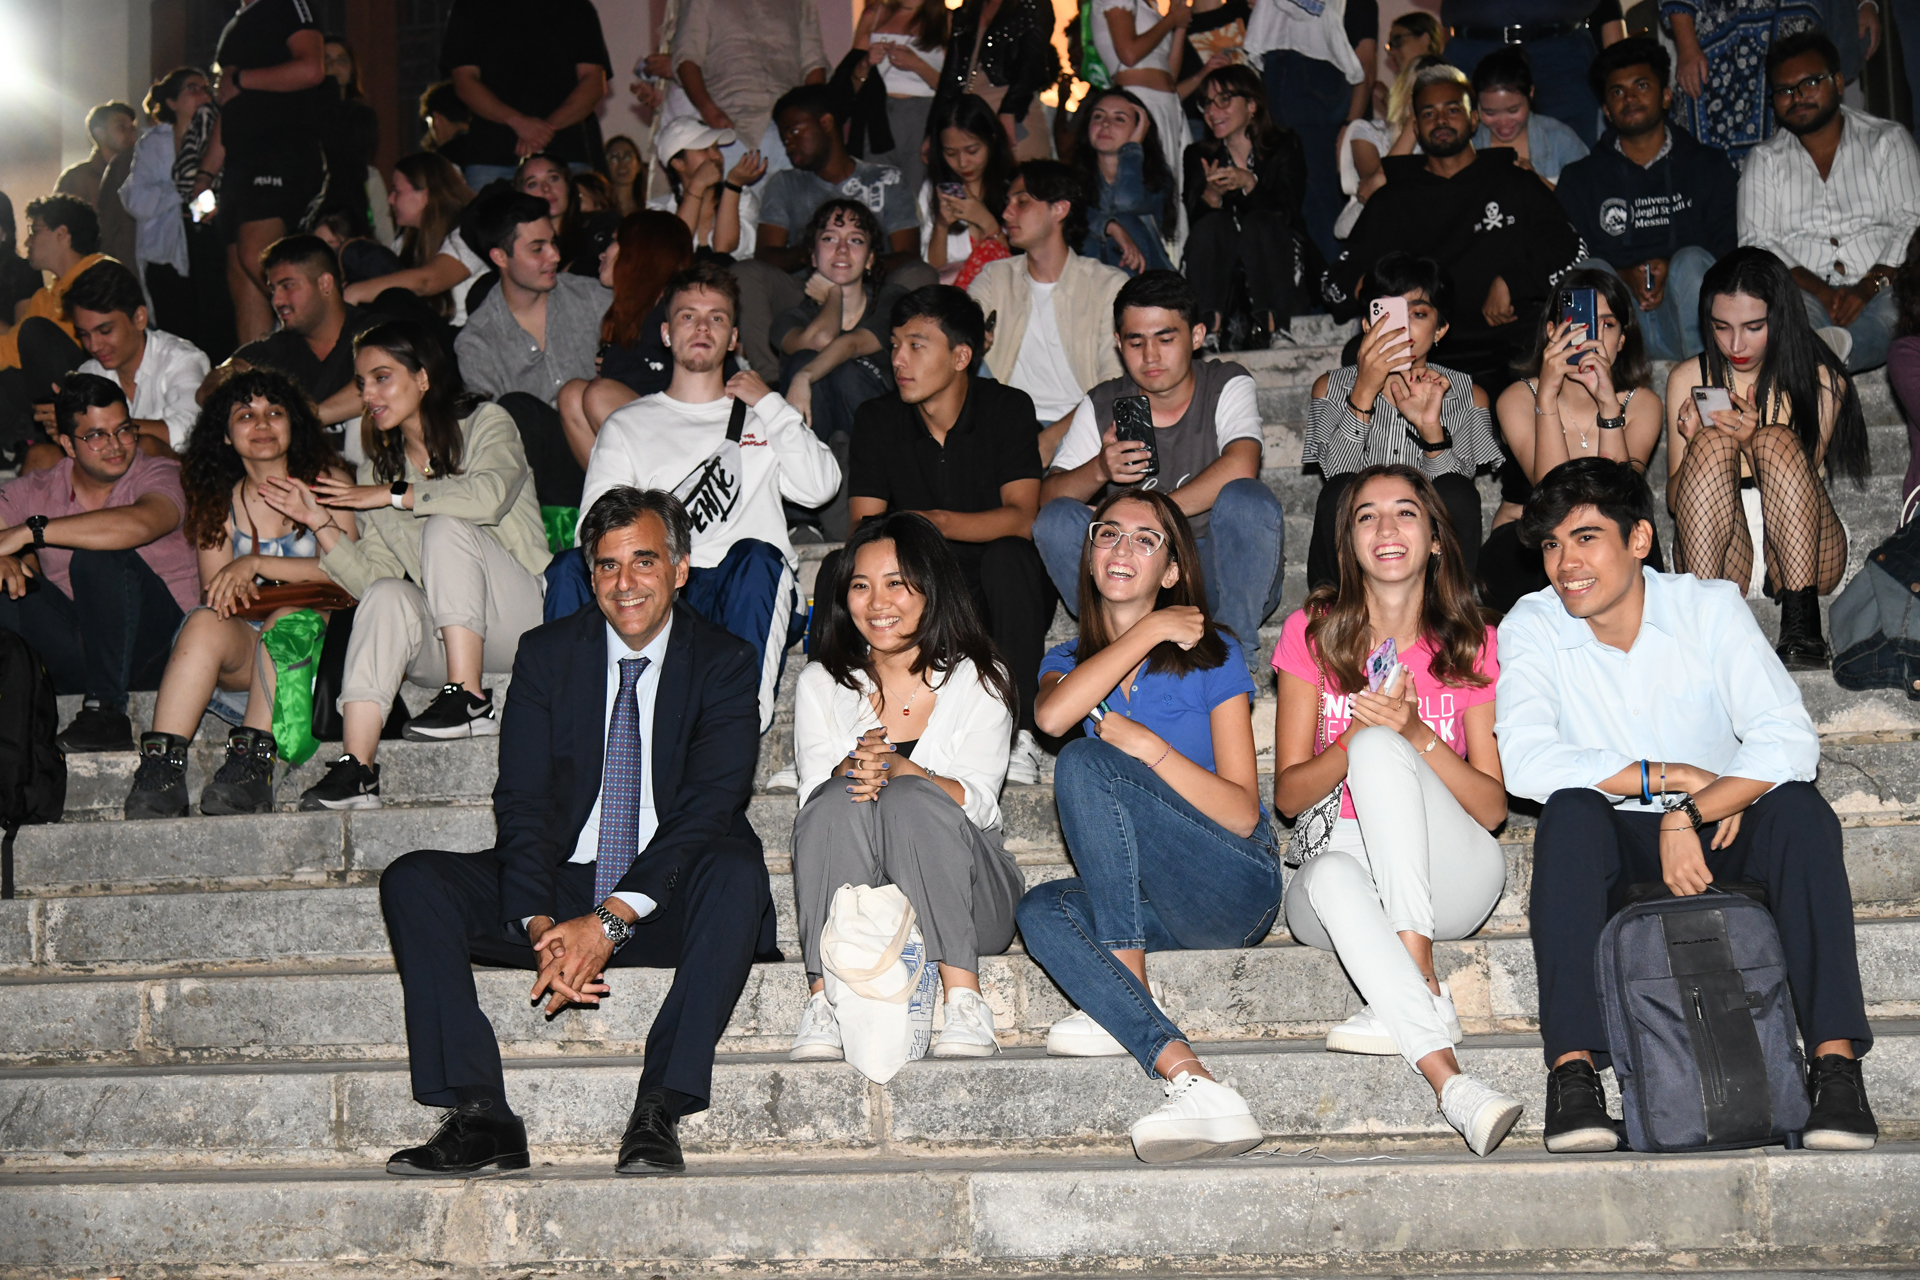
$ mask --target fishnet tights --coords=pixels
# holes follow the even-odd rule
[[[1822,595],[1834,591],[1844,573],[1847,549],[1844,530],[1819,476],[1794,432],[1783,424],[1770,424],[1755,431],[1749,456],[1762,507],[1767,585],[1776,592],[1816,587]],[[1680,470],[1672,479],[1672,502],[1678,537],[1677,560],[1682,570],[1700,577],[1732,580],[1744,590],[1751,579],[1754,551],[1740,495],[1741,453],[1738,443],[1724,432],[1711,428],[1698,432],[1688,444]]]

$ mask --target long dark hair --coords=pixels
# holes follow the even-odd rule
[[[1699,297],[1699,321],[1703,338],[1702,370],[1706,384],[1731,388],[1731,369],[1714,336],[1712,305],[1716,296],[1742,294],[1755,298],[1767,306],[1768,346],[1753,392],[1762,414],[1769,403],[1787,402],[1791,425],[1810,461],[1819,455],[1822,372],[1824,368],[1839,399],[1839,411],[1824,459],[1827,466],[1863,487],[1871,468],[1868,439],[1858,392],[1843,363],[1813,331],[1805,312],[1801,293],[1785,264],[1771,252],[1753,245],[1736,249],[1718,261],[1704,275]]]
[[[1439,555],[1430,557],[1425,569],[1421,610],[1421,635],[1434,649],[1431,671],[1447,686],[1482,688],[1490,681],[1473,670],[1485,643],[1486,618],[1474,600],[1458,538],[1445,506],[1430,480],[1415,468],[1396,464],[1370,466],[1355,474],[1342,499],[1336,537],[1338,584],[1316,588],[1306,600],[1308,646],[1326,671],[1329,687],[1346,695],[1366,687],[1364,664],[1370,650],[1370,624],[1365,581],[1354,539],[1353,524],[1361,492],[1371,480],[1384,477],[1400,480],[1412,488],[1416,501],[1426,513]]]
[[[1173,586],[1159,589],[1154,609],[1187,606],[1198,608],[1205,618],[1202,638],[1189,650],[1168,641],[1157,645],[1148,655],[1146,671],[1184,677],[1198,671],[1216,669],[1227,661],[1228,654],[1221,628],[1208,611],[1204,574],[1191,526],[1177,505],[1163,492],[1155,490],[1125,490],[1110,494],[1094,511],[1090,523],[1102,520],[1117,503],[1132,501],[1148,505],[1168,536],[1166,550],[1180,571]],[[1078,590],[1079,637],[1074,651],[1077,664],[1090,660],[1117,638],[1109,632],[1105,611],[1106,602],[1094,585],[1092,539],[1083,538]]]
[[[473,407],[456,364],[427,323],[408,319],[384,322],[362,333],[354,340],[354,355],[368,348],[379,348],[411,373],[426,372],[429,385],[422,398],[419,413],[431,471],[435,477],[461,473],[465,443],[459,422]],[[406,462],[403,434],[398,425],[388,430],[377,430],[370,416],[363,416],[361,430],[364,451],[379,479],[390,482],[404,479]]]
[[[1141,145],[1143,153],[1143,184],[1148,191],[1162,193],[1160,217],[1162,236],[1171,237],[1178,224],[1180,201],[1173,175],[1167,164],[1157,122],[1141,100],[1124,88],[1114,87],[1090,93],[1076,114],[1075,135],[1071,154],[1074,165],[1084,173],[1093,189],[1097,191],[1102,178],[1098,167],[1098,157],[1089,140],[1092,108],[1103,100],[1116,97],[1125,101],[1141,113],[1148,124]]]
[[[1255,167],[1284,144],[1288,131],[1272,118],[1264,82],[1259,74],[1246,65],[1232,64],[1210,71],[1201,81],[1196,96],[1202,104],[1216,92],[1246,99],[1252,106],[1247,132],[1252,145],[1248,168]],[[1211,159],[1225,150],[1225,140],[1209,136],[1196,143]]]
[[[982,175],[983,203],[997,214],[1004,209],[1016,167],[1012,147],[995,111],[985,100],[974,94],[963,94],[957,98],[935,103],[927,123],[928,155],[927,166],[928,180],[937,195],[938,184],[960,182],[959,178],[947,164],[941,142],[943,130],[954,128],[980,139],[988,148],[988,160]]]
[[[401,247],[398,256],[409,267],[425,266],[441,253],[447,237],[457,229],[461,214],[475,195],[459,169],[438,152],[421,151],[400,158],[394,165],[395,172],[405,176],[410,185],[425,192],[427,199],[418,227],[400,228]]]
[[[183,532],[196,547],[212,549],[227,539],[226,520],[232,506],[232,488],[246,476],[245,466],[229,437],[232,410],[259,398],[286,411],[290,429],[287,468],[289,476],[309,484],[340,463],[310,400],[287,375],[266,366],[257,366],[224,376],[199,413],[191,430],[181,464],[181,482],[188,503]]]
[[[902,580],[925,601],[914,640],[918,650],[911,669],[938,690],[933,675],[946,675],[961,659],[971,662],[983,683],[1007,707],[1016,724],[1020,713],[1018,697],[1006,668],[980,622],[956,557],[937,528],[923,516],[911,511],[895,511],[867,519],[844,545],[825,603],[827,614],[820,647],[812,656],[840,686],[859,692],[858,674],[873,678],[870,647],[854,623],[847,600],[859,550],[869,545],[892,540]]]
[[[1582,268],[1565,272],[1555,286],[1554,297],[1569,289],[1592,288],[1605,299],[1621,329],[1621,342],[1611,366],[1611,376],[1616,389],[1650,387],[1652,375],[1638,318],[1639,309],[1620,278],[1608,271]],[[1551,329],[1559,323],[1560,315],[1557,302],[1542,308],[1530,351],[1511,366],[1514,373],[1523,378],[1537,377],[1540,373]]]

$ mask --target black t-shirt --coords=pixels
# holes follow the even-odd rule
[[[881,356],[889,352],[891,341],[891,315],[894,303],[907,292],[901,286],[883,286],[877,296],[872,299],[854,328],[874,334],[879,339]],[[812,323],[819,314],[821,305],[809,298],[777,315],[770,328],[769,341],[777,351],[787,335]]]
[[[233,357],[253,365],[273,368],[289,376],[317,405],[351,383],[355,375],[353,341],[358,335],[386,320],[386,316],[349,305],[340,336],[324,361],[316,357],[304,337],[287,329],[281,329],[238,350]]]
[[[260,153],[269,148],[296,145],[315,138],[327,112],[327,102],[319,87],[290,93],[245,88],[221,109],[222,142],[229,152]],[[319,29],[307,0],[256,0],[234,14],[219,38],[215,62],[227,74],[282,65],[292,60],[287,41],[298,32]]]
[[[1001,485],[1042,476],[1043,471],[1038,450],[1039,423],[1031,400],[1023,390],[970,376],[966,401],[944,444],[936,442],[919,419],[918,412],[894,394],[869,400],[857,409],[850,450],[849,496],[881,499],[893,510],[989,511],[1002,506]]]
[[[613,73],[597,13],[590,0],[544,0],[535,7],[516,0],[456,0],[447,21],[440,59],[441,73],[449,75],[460,66],[476,66],[484,84],[500,100],[523,114],[541,119],[561,105],[579,83],[578,65],[597,64]],[[509,127],[474,115],[469,134],[468,164],[513,165],[517,137]],[[586,162],[590,159],[584,122],[557,132],[545,152],[563,162]]]
[[[0,251],[0,307],[5,308],[3,313],[9,324],[19,302],[30,298],[43,287],[43,275],[29,266],[25,259],[14,253]]]
[[[1344,30],[1350,45],[1357,47],[1362,41],[1379,39],[1379,17],[1377,0],[1349,0],[1344,15]]]

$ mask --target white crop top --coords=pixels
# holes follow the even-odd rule
[[[1151,0],[1096,0],[1092,26],[1095,46],[1109,73],[1114,74],[1126,70],[1158,70],[1171,72],[1170,59],[1173,34],[1170,30],[1140,61],[1129,67],[1122,63],[1116,52],[1106,13],[1116,10],[1132,12],[1136,34],[1143,33],[1161,20],[1162,15]]]

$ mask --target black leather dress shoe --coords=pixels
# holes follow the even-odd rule
[[[649,1091],[638,1098],[621,1143],[616,1172],[622,1174],[651,1174],[684,1172],[686,1166],[677,1137],[677,1120],[668,1110],[665,1097],[657,1091]]]
[[[387,1173],[405,1176],[463,1176],[489,1169],[508,1170],[529,1168],[530,1161],[524,1120],[510,1112],[496,1116],[488,1102],[469,1102],[445,1114],[440,1127],[425,1145],[396,1151],[388,1160]]]

